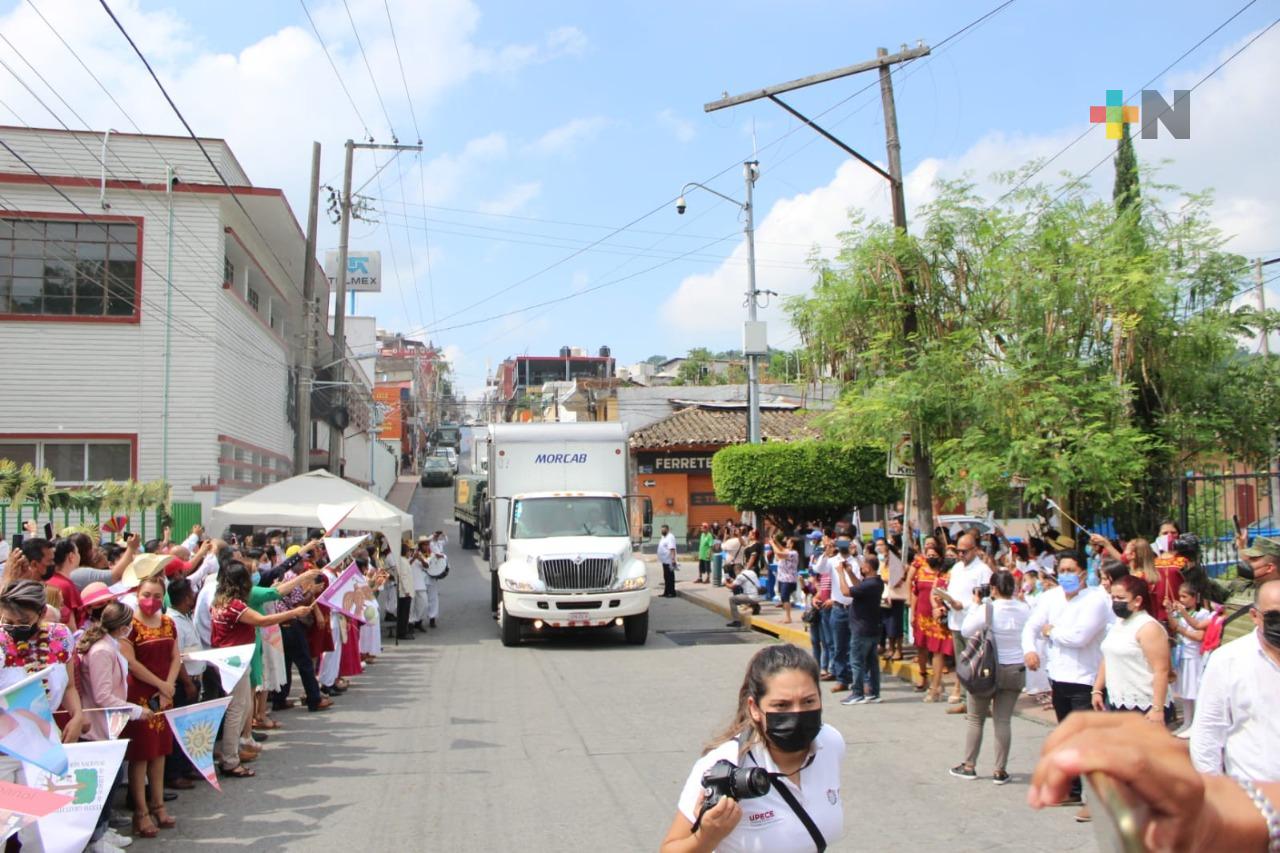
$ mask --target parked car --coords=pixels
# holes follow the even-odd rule
[[[422,486],[451,486],[454,478],[454,471],[447,459],[442,456],[432,456],[425,459],[423,465],[420,481]]]
[[[455,475],[458,471],[458,454],[452,447],[438,447],[435,452],[435,457],[444,459],[449,463],[451,470]]]

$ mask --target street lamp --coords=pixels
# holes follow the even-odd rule
[[[768,352],[765,325],[757,320],[757,297],[755,260],[753,186],[759,175],[758,161],[749,160],[744,162],[744,174],[746,189],[746,202],[741,202],[698,182],[685,183],[676,202],[677,214],[684,214],[687,208],[685,194],[691,188],[699,188],[715,195],[739,207],[745,214],[744,232],[746,236],[748,258],[747,269],[747,299],[748,319],[744,325],[743,350],[747,358],[748,372],[748,443],[757,444],[761,441],[760,419],[758,355]]]

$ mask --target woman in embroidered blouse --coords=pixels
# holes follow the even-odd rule
[[[72,658],[73,644],[70,632],[66,626],[48,619],[44,586],[38,581],[21,579],[8,582],[0,592],[0,645],[4,652],[4,668],[0,670],[0,690],[7,688],[36,672],[50,667],[46,685],[50,707],[55,710],[61,708],[66,721],[61,727],[63,743],[77,742],[83,733],[84,722]],[[14,781],[7,773],[7,766],[0,769],[0,779]]]
[[[181,664],[175,624],[163,612],[165,584],[162,574],[143,579],[137,589],[138,610],[133,617],[131,634],[120,642],[120,649],[129,666],[128,701],[146,707],[155,700],[156,706],[152,710],[162,711],[172,707],[176,680]],[[143,837],[155,837],[158,827],[168,829],[176,826],[176,820],[168,814],[163,802],[165,758],[173,751],[173,739],[166,717],[161,713],[154,713],[147,718],[130,722],[122,735],[130,739],[128,750],[130,797],[134,805],[134,833]],[[153,802],[148,805],[145,794],[148,781]]]

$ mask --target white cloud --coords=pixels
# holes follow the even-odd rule
[[[1280,114],[1269,107],[1275,79],[1280,79],[1280,32],[1270,32],[1194,92],[1191,140],[1174,140],[1162,129],[1160,139],[1134,141],[1140,164],[1161,164],[1158,179],[1194,192],[1213,187],[1215,223],[1229,238],[1229,248],[1248,255],[1280,248],[1280,184],[1271,152],[1280,133]],[[840,165],[827,185],[777,201],[757,225],[758,258],[793,263],[805,261],[813,244],[831,245],[848,225],[847,209],[860,208],[873,218],[887,219],[890,214],[886,181],[860,164],[849,160]],[[1080,123],[1056,133],[1029,135],[992,131],[955,159],[924,159],[908,172],[904,182],[909,213],[933,198],[936,179],[968,177],[993,198],[999,194],[991,175],[1056,153],[1080,133]],[[660,309],[665,321],[689,334],[681,342],[696,346],[709,332],[722,334],[739,328],[745,314],[723,308],[740,304],[745,280],[745,244],[740,243],[726,261],[713,271],[686,276]],[[1049,185],[1061,184],[1060,172],[1081,174],[1106,157],[1089,178],[1096,192],[1108,195],[1113,173],[1109,161],[1115,149],[1099,128],[1036,176]],[[787,294],[808,292],[814,276],[807,270],[760,266],[758,287]],[[1244,39],[1192,71],[1160,83],[1169,100],[1173,88],[1188,88],[1241,45]],[[789,332],[776,305],[761,315],[771,320],[770,341],[777,345]],[[756,193],[769,185],[768,159]]]
[[[656,116],[658,124],[669,132],[681,143],[689,143],[696,137],[696,128],[693,122],[678,115],[672,110],[668,108],[660,111]]]
[[[611,119],[601,116],[576,118],[546,132],[530,146],[531,151],[544,156],[568,154],[582,144],[592,141],[606,128],[614,123]]]
[[[509,215],[522,209],[530,201],[540,194],[542,186],[541,182],[533,181],[515,185],[498,197],[482,203],[477,207],[481,212],[496,215]]]

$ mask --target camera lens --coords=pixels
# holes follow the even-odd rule
[[[731,777],[730,789],[733,799],[742,800],[762,796],[768,792],[770,785],[770,781],[767,773],[764,769],[757,767],[750,768],[736,768]]]

